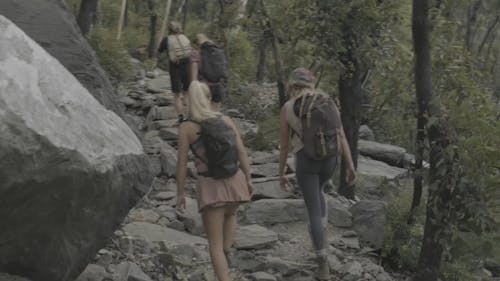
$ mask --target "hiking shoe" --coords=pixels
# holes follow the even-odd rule
[[[315,276],[318,280],[330,280],[330,271],[328,259],[327,255],[317,256],[317,261],[318,267]]]

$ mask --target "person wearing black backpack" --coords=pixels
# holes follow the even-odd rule
[[[253,190],[249,161],[247,153],[237,128],[231,119],[212,109],[208,85],[198,81],[193,81],[189,88],[187,98],[188,120],[180,124],[178,134],[178,155],[176,176],[177,184],[177,202],[176,207],[179,211],[183,211],[185,207],[184,186],[186,181],[188,154],[190,149],[195,157],[195,164],[197,172],[197,181],[196,188],[198,207],[201,214],[209,245],[209,250],[214,270],[219,281],[230,281],[227,254],[232,245],[237,223],[236,212],[240,204],[250,201]]]
[[[282,107],[280,117],[280,184],[282,189],[286,190],[290,183],[285,175],[286,163],[288,152],[295,153],[297,182],[302,193],[308,213],[309,221],[309,231],[317,257],[318,269],[315,277],[320,280],[330,280],[329,266],[327,255],[326,229],[328,221],[326,201],[324,196],[323,187],[332,177],[337,161],[337,156],[342,154],[347,162],[346,180],[351,185],[355,179],[355,170],[348,143],[345,137],[338,110],[331,97],[319,93],[314,88],[314,76],[310,71],[304,68],[298,68],[291,72],[288,83],[288,93],[290,98]]]
[[[178,115],[178,123],[182,122],[184,118],[183,99],[183,95],[185,95],[188,89],[190,81],[190,59],[192,52],[191,44],[189,40],[182,32],[181,25],[177,22],[173,21],[168,24],[168,36],[164,37],[161,42],[158,51],[159,55],[165,51],[168,55],[168,60],[169,72],[171,83],[171,87],[175,97],[175,108]]]
[[[227,59],[225,55],[225,51],[210,40],[208,38],[205,34],[197,34],[193,42],[194,50],[191,57],[191,76],[193,81],[198,80],[204,82],[209,86],[212,98],[211,99],[213,107],[215,110],[219,111],[223,100],[226,94],[226,89],[225,85],[229,75]]]

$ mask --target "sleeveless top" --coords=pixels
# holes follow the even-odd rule
[[[301,150],[304,146],[299,134],[303,133],[302,132],[302,123],[300,119],[295,115],[293,108],[295,102],[297,98],[293,98],[288,101],[284,104],[286,115],[286,120],[288,124],[291,129],[290,131],[289,144],[290,144],[289,148],[289,152],[296,153]]]

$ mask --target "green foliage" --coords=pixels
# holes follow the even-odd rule
[[[258,122],[259,130],[257,134],[254,138],[250,139],[248,143],[249,147],[255,150],[269,151],[275,149],[279,149],[278,139],[279,141],[279,113],[275,113],[275,115],[265,119],[262,119]]]
[[[100,27],[96,27],[91,30],[89,37],[89,41],[99,58],[100,63],[110,75],[119,80],[124,80],[128,79],[131,72],[130,56],[125,50],[124,44],[122,41],[118,41],[113,38],[114,33],[111,31]]]
[[[386,207],[386,212],[387,220],[385,234],[386,232],[386,238],[382,252],[385,265],[397,270],[408,270],[412,271],[416,269],[423,233],[422,226],[425,219],[424,207],[418,208],[415,215],[415,224],[411,225],[407,224],[408,216],[407,210],[411,203],[411,195],[410,191],[406,191],[393,199]]]
[[[231,75],[235,76],[239,80],[249,80],[255,76],[257,58],[256,60],[254,48],[248,37],[247,31],[236,30],[230,33],[228,40],[228,44],[229,60]]]

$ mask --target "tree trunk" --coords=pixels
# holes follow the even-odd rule
[[[482,0],[477,0],[474,2],[469,4],[467,15],[466,37],[466,49],[471,50],[472,43],[474,34],[473,29],[477,21],[477,11],[479,10],[480,6]]]
[[[408,220],[408,224],[414,224],[414,217],[416,209],[420,206],[422,194],[423,184],[423,156],[425,149],[425,124],[427,123],[427,119],[424,115],[427,105],[421,100],[420,95],[417,94],[417,98],[416,96],[418,106],[417,119],[417,125],[416,148],[415,159],[414,182],[414,186],[412,203],[410,212]]]
[[[357,169],[357,161],[358,151],[357,146],[360,124],[361,102],[362,90],[361,86],[362,82],[362,71],[359,63],[352,56],[352,54],[348,54],[349,60],[344,63],[346,70],[339,76],[339,96],[341,111],[341,118],[346,137],[351,151],[351,154],[354,165]],[[355,193],[355,186],[348,186],[345,180],[346,176],[345,172],[347,166],[343,157],[341,163],[339,194],[350,199],[354,199]]]
[[[148,0],[148,8],[150,15],[150,38],[148,48],[148,56],[149,58],[153,58],[155,56],[157,48],[156,37],[157,19],[157,15],[155,9],[155,1],[153,0]]]
[[[428,0],[413,0],[413,16],[412,23],[415,59],[415,82],[417,98],[420,102],[419,106],[423,107],[423,117],[429,116],[429,120],[434,120],[428,123],[427,133],[430,146],[430,185],[427,206],[427,215],[424,230],[424,235],[416,273],[413,278],[414,281],[437,281],[441,265],[444,246],[449,237],[445,233],[451,222],[450,216],[453,203],[450,196],[451,190],[455,189],[459,181],[460,177],[456,163],[458,158],[456,152],[449,152],[448,146],[454,142],[454,135],[444,118],[437,100],[432,91],[431,67],[428,18]]]
[[[184,31],[185,31],[185,30],[187,23],[187,17],[189,9],[188,10],[189,6],[189,0],[185,0],[184,6],[183,9],[183,16],[182,27]]]
[[[167,0],[166,6],[165,7],[163,19],[160,32],[158,38],[159,38],[157,46],[158,47],[161,41],[165,35],[167,25],[170,12],[171,8],[171,0]],[[157,48],[155,48],[155,54],[157,49]],[[152,0],[148,0],[150,1]]]
[[[279,97],[279,107],[281,108],[287,100],[288,99],[285,88],[283,71],[281,55],[279,49],[277,37],[275,36],[274,32],[271,31],[272,35],[272,42],[271,40],[275,63],[277,82],[278,91]]]
[[[263,32],[260,44],[259,45],[259,60],[257,68],[257,73],[256,78],[258,83],[262,83],[264,81],[265,75],[266,61],[267,49],[269,41],[268,29],[267,31],[267,29],[263,31]]]
[[[128,26],[128,22],[129,2],[127,1],[125,5],[124,21],[123,26],[126,27]]]
[[[93,21],[93,25],[102,25],[102,16],[103,18],[102,11],[102,1],[97,0],[96,10],[94,15],[92,19]]]
[[[495,20],[491,23],[487,30],[486,34],[485,34],[481,43],[478,49],[478,54],[480,55],[484,46],[490,37],[490,36],[495,29],[497,25],[500,21],[500,16],[496,16]]]
[[[264,16],[266,20],[266,26],[270,33],[271,38],[271,42],[275,63],[276,75],[277,83],[279,98],[279,107],[281,108],[287,100],[288,98],[285,88],[283,71],[281,55],[280,53],[278,39],[274,31],[268,11],[263,0],[261,0],[260,3]]]
[[[90,30],[92,25],[95,22],[95,18],[97,17],[97,8],[98,0],[81,0],[78,17],[77,18],[77,22],[83,35],[87,35]]]
[[[119,20],[118,27],[117,40],[120,40],[121,36],[121,35],[123,24],[125,13],[125,9],[127,0],[122,0],[121,10]]]

